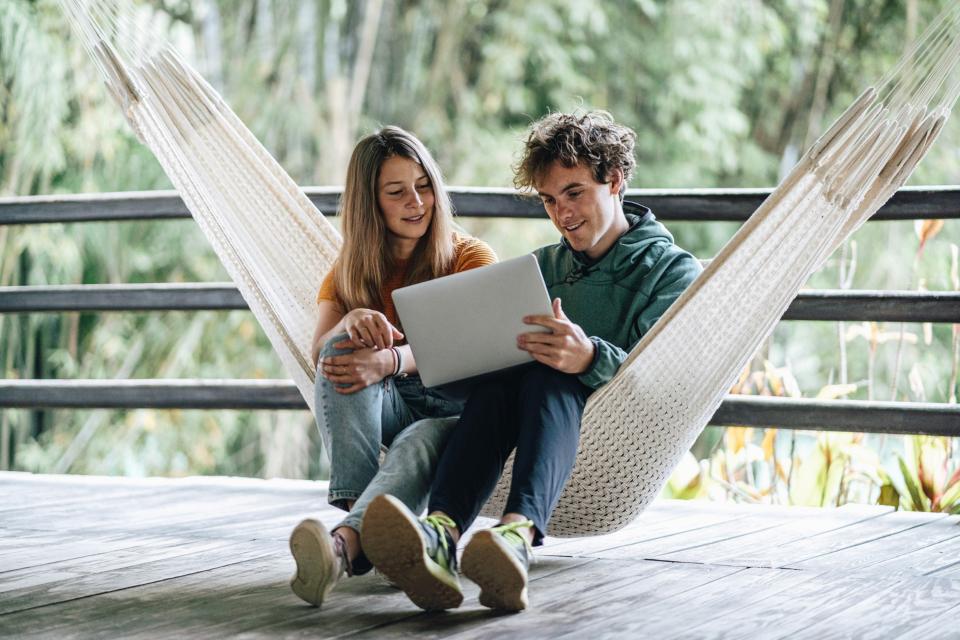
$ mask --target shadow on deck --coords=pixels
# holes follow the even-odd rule
[[[833,510],[659,501],[626,530],[598,538],[548,539],[531,570],[531,610],[518,614],[496,614],[477,604],[477,588],[466,581],[463,608],[442,614],[420,612],[402,595],[372,575],[344,580],[321,610],[305,606],[286,585],[294,566],[286,545],[289,531],[302,517],[311,516],[333,525],[341,514],[326,505],[326,484],[301,481],[206,478],[144,480],[0,473],[0,637],[263,637],[406,636],[473,638],[491,637],[810,638],[960,638],[960,517],[892,511],[884,507],[851,505]]]

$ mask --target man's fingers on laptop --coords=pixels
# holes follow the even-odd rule
[[[544,344],[558,346],[562,344],[565,336],[551,333],[533,332],[518,335],[518,346],[529,344]]]

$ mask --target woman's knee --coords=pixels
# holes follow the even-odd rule
[[[396,437],[391,445],[385,461],[385,466],[392,461],[408,464],[412,462],[426,462],[432,464],[438,459],[444,447],[451,432],[457,423],[459,417],[454,416],[442,418],[429,418],[420,420],[407,427]]]
[[[334,336],[325,342],[320,352],[320,357],[342,355],[353,352],[355,350],[351,348],[338,348],[334,345],[349,339],[349,335],[345,332]]]

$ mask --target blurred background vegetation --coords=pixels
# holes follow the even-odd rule
[[[524,128],[549,110],[605,108],[638,132],[636,188],[773,186],[805,149],[869,82],[888,69],[949,0],[365,0],[150,0],[137,3],[143,19],[152,21],[208,79],[299,184],[340,184],[354,140],[382,124],[397,124],[416,132],[434,152],[451,185],[508,186]],[[170,184],[149,152],[135,140],[53,0],[0,1],[0,196],[170,188]],[[325,471],[315,428],[306,412],[94,411],[6,411],[0,412],[0,469],[126,475],[228,474],[319,478]],[[953,440],[710,427],[666,487],[668,496],[822,505],[856,501],[899,503],[906,508],[952,510],[960,503],[960,451]],[[6,378],[272,378],[285,376],[250,313],[0,314],[0,369]],[[733,390],[739,393],[836,398],[957,402],[958,326],[782,322]],[[0,227],[0,285],[224,281],[227,276],[192,221]],[[958,290],[958,224],[920,221],[867,224],[808,284],[818,288]],[[489,241],[504,259],[557,239],[548,221],[463,220],[463,226]],[[960,130],[955,117],[912,179],[912,184],[960,183]],[[680,244],[702,257],[711,257],[734,231],[735,224],[670,224]]]

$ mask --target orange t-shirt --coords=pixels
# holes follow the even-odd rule
[[[491,264],[497,263],[497,257],[493,250],[484,242],[476,238],[455,234],[454,241],[455,246],[453,267],[450,274],[456,273]],[[375,309],[381,311],[394,326],[399,326],[399,320],[392,299],[392,292],[402,286],[406,273],[406,264],[400,263],[397,270],[389,276],[382,286],[381,293],[383,308]],[[342,301],[339,299],[331,270],[324,278],[317,296],[317,302],[324,301],[332,301],[343,307]]]

